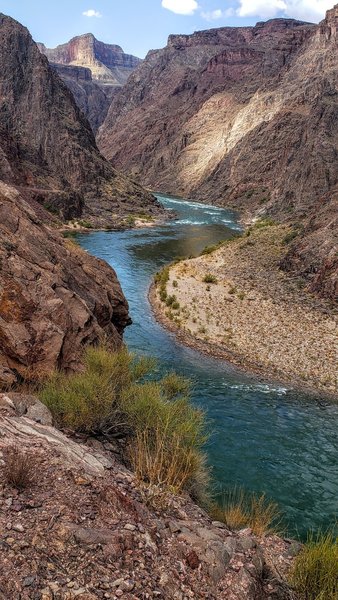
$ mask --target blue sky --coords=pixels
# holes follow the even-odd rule
[[[238,26],[251,24],[274,17],[292,17],[317,22],[322,19],[327,9],[333,6],[335,0],[57,0],[0,0],[0,12],[11,15],[29,28],[35,40],[43,42],[49,47],[53,47],[68,40],[75,35],[90,32],[103,41],[120,44],[127,52],[143,57],[149,49],[164,47],[169,33],[191,33],[198,30],[229,25]]]

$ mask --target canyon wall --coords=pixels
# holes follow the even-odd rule
[[[0,85],[0,179],[25,189],[35,199],[64,219],[83,216],[95,226],[114,226],[120,215],[133,211],[146,212],[156,210],[156,200],[141,187],[116,171],[98,151],[90,125],[78,108],[70,92],[53,69],[49,65],[47,60],[39,51],[27,29],[9,17],[0,14],[0,67],[2,75]]]
[[[303,224],[290,250],[287,268],[308,278],[310,289],[324,295],[335,297],[338,291],[337,241],[334,224],[337,207],[337,194],[332,192],[337,187],[338,117],[337,21],[338,10],[338,5],[328,12],[325,20],[318,26],[289,19],[275,19],[252,27],[215,29],[186,36],[171,36],[165,49],[150,52],[144,62],[136,70],[113,102],[98,135],[98,145],[107,158],[116,166],[151,188],[239,209],[250,218],[269,216],[275,219]],[[316,235],[311,234],[315,218]],[[326,238],[328,230],[330,243]]]

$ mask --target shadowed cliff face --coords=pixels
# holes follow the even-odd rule
[[[196,33],[191,36],[171,36],[165,49],[150,53],[113,102],[98,137],[99,147],[116,167],[121,167],[143,183],[157,189],[239,208],[250,216],[269,214],[279,220],[301,221],[308,233],[308,221],[314,215],[320,198],[326,203],[325,214],[332,214],[336,207],[336,195],[328,193],[337,185],[338,104],[337,33],[338,5],[319,26],[283,19],[260,23],[252,28],[227,28]],[[333,288],[337,291],[337,271],[326,287],[326,274],[319,275],[327,257],[327,246],[319,242],[320,235],[326,236],[318,217],[316,229],[322,232],[309,238],[295,263],[291,257],[289,267],[313,280],[322,281],[312,289],[331,297]],[[334,234],[331,249],[334,253]]]
[[[49,215],[39,204],[24,198],[16,189],[0,182],[0,386],[13,384],[19,377],[32,376],[58,368],[69,370],[79,370],[84,345],[98,343],[104,335],[114,349],[121,345],[123,329],[129,324],[128,305],[114,271],[103,261],[90,256],[69,240],[65,240],[48,225]]]
[[[117,215],[140,208],[144,211],[152,210],[156,205],[152,196],[123,176],[117,173],[100,154],[88,122],[76,106],[71,94],[55,72],[50,68],[47,60],[39,51],[27,30],[11,18],[0,14],[0,143],[0,180],[30,189],[32,196],[65,219],[83,215],[95,225],[115,225]]]
[[[110,100],[107,95],[105,90],[92,80],[92,74],[90,69],[78,66],[71,66],[54,63],[50,63],[51,67],[55,70],[71,92],[75,100],[77,105],[87,118],[91,126],[93,132],[96,133],[106,117],[110,104]]]

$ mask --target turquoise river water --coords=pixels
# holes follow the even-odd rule
[[[156,357],[161,371],[177,371],[193,380],[193,402],[205,410],[210,423],[211,436],[207,446],[208,457],[214,479],[219,489],[240,486],[249,491],[262,492],[278,503],[283,514],[284,525],[288,534],[304,537],[306,530],[326,528],[334,523],[337,517],[338,479],[338,448],[337,439],[338,407],[317,396],[305,394],[274,382],[264,381],[246,374],[223,361],[207,357],[179,343],[155,321],[147,296],[150,283],[155,272],[178,256],[196,255],[206,246],[231,237],[239,227],[234,213],[220,208],[159,196],[164,206],[175,211],[177,217],[160,226],[120,232],[97,232],[76,235],[79,243],[92,254],[104,259],[115,268],[129,303],[133,325],[126,330],[125,340],[131,350]]]

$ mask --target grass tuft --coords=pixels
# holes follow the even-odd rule
[[[214,517],[223,522],[231,529],[236,530],[247,527],[252,529],[253,533],[260,537],[278,533],[280,521],[280,515],[277,504],[268,500],[264,494],[260,495],[253,493],[247,493],[241,488],[235,488],[224,493],[222,500],[219,506],[214,507],[213,511]]]
[[[299,555],[296,557],[290,577],[290,582],[300,596],[306,600],[337,600],[338,596],[338,539],[331,533],[322,533],[315,536],[310,536]]]
[[[3,470],[4,478],[7,483],[16,489],[21,490],[30,487],[34,482],[37,469],[36,457],[31,453],[24,453],[16,446],[10,446],[4,449],[3,454],[4,465]]]
[[[204,276],[203,281],[204,283],[211,284],[217,284],[218,282],[217,277],[209,273],[208,273]]]

